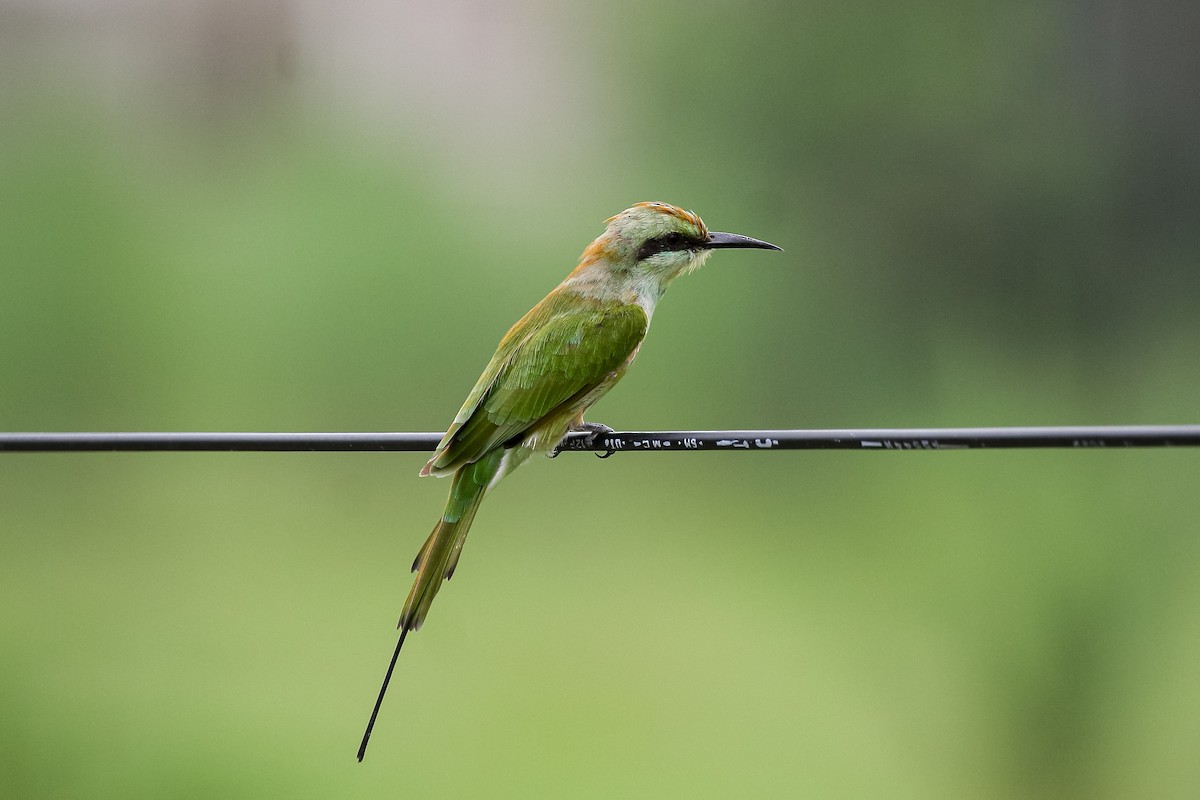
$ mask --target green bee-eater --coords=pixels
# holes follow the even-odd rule
[[[453,476],[446,509],[420,550],[411,568],[417,574],[398,621],[400,635],[357,755],[361,761],[406,633],[420,628],[441,585],[453,576],[468,530],[486,492],[535,452],[552,453],[569,431],[589,431],[594,436],[612,429],[582,420],[585,412],[620,380],[638,353],[656,306],[669,284],[677,277],[699,268],[715,248],[781,249],[766,242],[736,234],[711,232],[696,214],[661,202],[642,202],[607,220],[605,232],[587,247],[572,273],[508,331],[420,476]]]

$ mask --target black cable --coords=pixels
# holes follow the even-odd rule
[[[561,447],[562,451],[623,452],[678,452],[833,449],[870,450],[935,450],[995,448],[1075,448],[1200,446],[1200,425],[1149,425],[1145,426],[1099,426],[821,430],[745,430],[642,432],[614,432],[597,435],[589,444],[587,433],[571,434]],[[20,452],[165,451],[362,451],[423,452],[433,451],[443,435],[439,432],[367,433],[236,433],[180,432],[56,433],[0,433],[0,451]]]

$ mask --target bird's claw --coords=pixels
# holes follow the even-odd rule
[[[584,440],[587,447],[589,448],[593,447],[600,436],[615,433],[614,429],[606,425],[599,423],[594,423],[584,422],[576,429],[589,432]],[[610,457],[616,451],[607,447],[603,453],[596,452],[597,457],[603,459]]]
[[[576,433],[587,432],[586,436],[581,438],[585,450],[593,447],[600,436],[615,433],[614,429],[606,425],[599,423],[584,422],[572,429],[569,433]],[[554,459],[561,453],[568,438],[564,437],[563,441],[558,444],[547,456]],[[607,447],[603,453],[596,452],[598,458],[607,458],[617,451]]]

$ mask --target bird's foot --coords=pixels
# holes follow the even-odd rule
[[[586,432],[587,436],[582,438],[585,448],[592,448],[600,436],[614,433],[615,429],[600,423],[582,422],[578,425],[573,426],[570,432],[551,452],[550,457],[554,458],[559,454],[571,433]],[[606,447],[605,452],[596,454],[600,458],[607,458],[616,451]]]
[[[576,428],[577,431],[586,431],[588,434],[584,440],[587,447],[591,447],[595,445],[596,441],[600,436],[615,433],[614,429],[602,423],[596,423],[582,422]],[[612,455],[615,451],[607,446],[605,452],[601,453],[596,453],[598,457],[604,459]]]

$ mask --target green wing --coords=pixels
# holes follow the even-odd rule
[[[561,309],[568,299],[552,294],[509,331],[427,466],[429,472],[446,474],[525,433],[553,412],[572,405],[600,385],[610,374],[626,365],[645,335],[649,320],[641,306],[604,304],[598,301],[571,295],[568,310]]]

